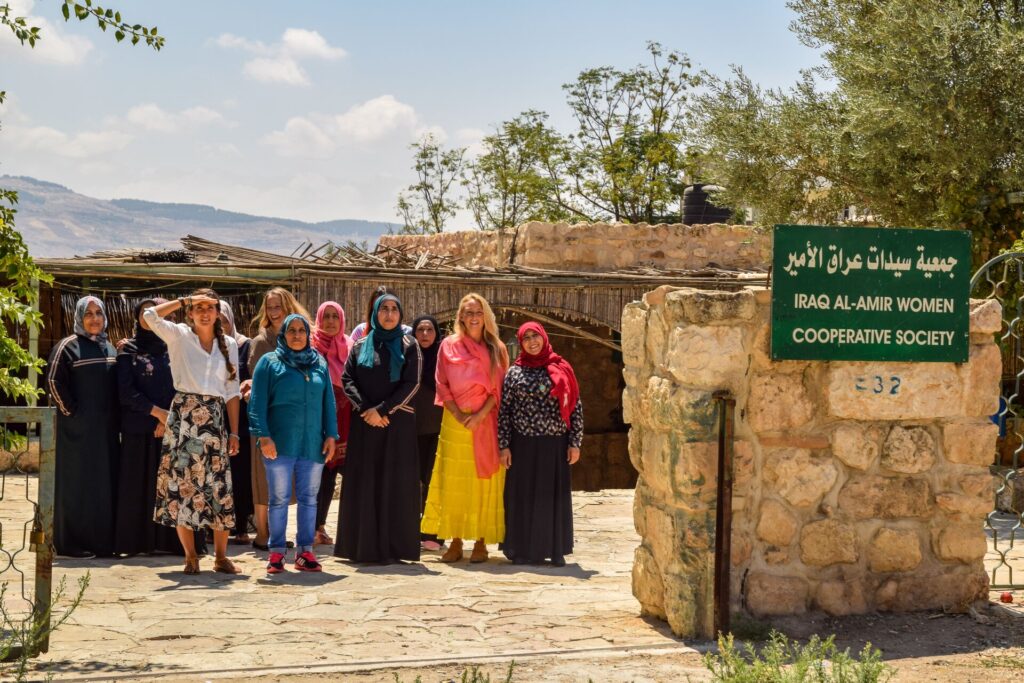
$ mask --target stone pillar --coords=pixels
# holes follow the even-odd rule
[[[633,518],[642,542],[636,552],[632,587],[644,613],[666,619],[680,637],[712,637],[710,602],[715,530],[717,421],[713,390],[730,389],[737,399],[732,542],[732,608],[761,616],[796,614],[815,608],[836,616],[881,610],[958,609],[986,596],[984,516],[992,509],[992,476],[987,472],[995,452],[996,427],[986,417],[997,411],[1001,359],[993,338],[1001,320],[997,302],[972,302],[970,360],[966,363],[773,362],[770,358],[770,291],[751,288],[736,293],[662,287],[626,307],[623,314],[624,406],[631,460],[639,472]]]

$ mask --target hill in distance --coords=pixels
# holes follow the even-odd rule
[[[0,175],[0,187],[17,191],[19,198],[15,225],[26,241],[32,256],[42,258],[84,256],[98,251],[129,248],[149,249],[180,248],[180,238],[192,234],[214,241],[289,255],[306,239],[318,245],[330,240],[336,242],[351,240],[373,244],[394,225],[382,222],[348,219],[311,223],[295,220],[259,216],[221,210],[205,205],[152,202],[132,199],[101,200],[82,195],[60,185],[26,177]]]

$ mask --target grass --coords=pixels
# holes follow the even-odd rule
[[[459,679],[449,679],[449,683],[481,683],[491,683],[491,676],[481,671],[480,667],[473,666],[463,670]],[[512,683],[514,669],[516,665],[514,659],[510,663],[503,679],[496,679],[494,683]],[[403,683],[398,673],[393,673],[395,683]],[[422,676],[417,676],[412,683],[422,683]]]
[[[1024,656],[1018,655],[1000,655],[984,657],[981,660],[981,664],[986,668],[1020,669],[1024,672]]]

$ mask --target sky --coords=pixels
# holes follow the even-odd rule
[[[43,31],[35,50],[20,46],[7,31],[0,35],[0,89],[8,92],[8,103],[0,108],[0,174],[25,175],[62,184],[93,197],[209,204],[223,209],[311,221],[352,218],[395,222],[396,194],[414,181],[408,145],[429,131],[449,145],[479,149],[479,140],[501,122],[529,108],[547,111],[554,127],[567,132],[574,128],[561,87],[584,69],[605,65],[626,68],[645,61],[647,40],[687,53],[695,66],[723,76],[734,63],[765,87],[785,87],[796,81],[800,70],[820,63],[817,52],[800,44],[788,28],[793,16],[782,0],[521,0],[514,2],[447,0],[319,0],[266,2],[262,0],[111,0],[127,21],[157,27],[167,41],[163,51],[120,43],[91,23],[63,22],[59,0],[4,0]]]

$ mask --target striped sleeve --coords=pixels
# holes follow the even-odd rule
[[[72,359],[69,353],[69,347],[76,339],[76,335],[70,335],[59,342],[54,348],[49,358],[47,376],[47,389],[49,393],[51,405],[56,406],[62,415],[69,416],[75,412],[77,405],[74,395],[71,389],[71,371]]]

